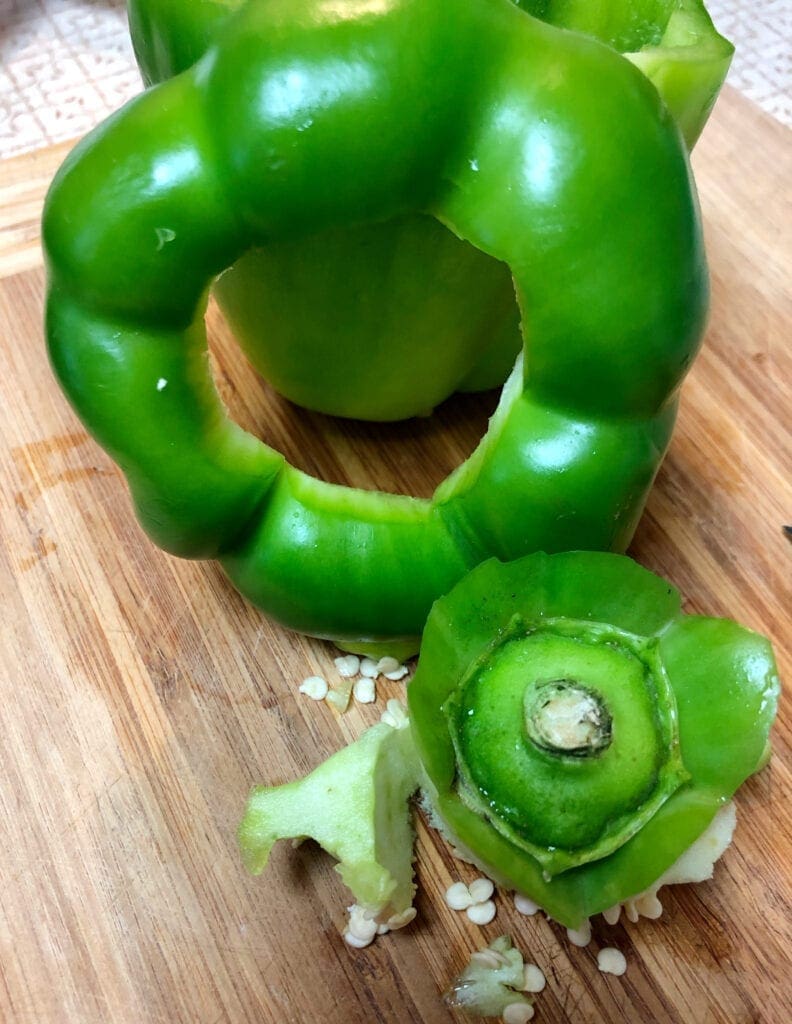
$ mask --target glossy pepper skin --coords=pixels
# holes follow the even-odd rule
[[[540,553],[506,564],[491,560],[477,568],[433,607],[424,635],[418,669],[408,691],[411,726],[432,804],[453,839],[496,879],[526,895],[568,927],[647,890],[702,833],[744,780],[765,764],[780,684],[769,641],[729,620],[683,615],[676,589],[625,557],[591,551],[548,556]]]
[[[723,84],[733,53],[733,45],[717,33],[702,0],[513,0],[520,9],[551,25],[583,33],[611,46],[644,71],[660,93],[680,127],[690,149],[695,144]],[[130,28],[135,54],[146,84],[158,83],[189,68],[204,54],[225,23],[246,0],[127,0]]]
[[[252,364],[281,394],[300,405],[332,415],[371,420],[395,420],[429,412],[454,391],[476,391],[500,385],[506,379],[521,346],[519,320],[509,268],[449,232],[427,215],[408,214],[385,223],[345,225],[303,237],[274,240],[243,255],[214,285],[215,296]],[[640,67],[659,91],[691,147],[696,140],[728,69],[732,47],[716,33],[701,0],[521,0],[519,7],[550,24],[583,32],[609,45]],[[236,0],[129,0],[130,29],[144,80],[151,83],[169,78],[195,64],[242,2]]]
[[[686,153],[676,125],[647,78],[612,50],[593,40],[548,26],[503,0],[391,0],[375,4],[359,0],[252,0],[233,14],[199,63],[130,103],[75,149],[51,186],[43,222],[49,272],[47,334],[54,371],[84,423],[125,471],[140,521],[157,544],[184,557],[219,558],[230,578],[250,600],[290,627],[360,650],[383,643],[392,654],[415,650],[429,607],[467,571],[490,555],[507,560],[536,549],[623,549],[629,541],[671,434],[679,385],[698,348],[706,315],[707,279],[698,211]],[[426,501],[329,485],[310,478],[227,419],[210,378],[203,315],[212,280],[251,249],[356,224],[384,222],[418,213],[431,217],[512,271],[526,343],[485,436],[475,453]]]

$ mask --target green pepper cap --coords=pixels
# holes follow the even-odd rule
[[[625,557],[590,552],[538,554],[510,563],[487,561],[434,606],[424,637],[418,671],[408,690],[412,727],[425,772],[427,793],[447,832],[496,880],[528,895],[567,927],[649,888],[701,833],[742,782],[764,763],[767,736],[774,717],[779,687],[772,651],[767,640],[727,620],[683,616],[677,590]]]
[[[541,626],[516,618],[502,637],[480,657],[443,707],[456,755],[459,794],[466,806],[483,816],[507,839],[536,858],[549,876],[607,855],[633,835],[689,776],[680,759],[675,698],[658,656],[657,641],[595,624],[562,620]]]

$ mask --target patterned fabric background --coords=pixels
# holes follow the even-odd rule
[[[124,0],[0,0],[0,158],[39,148],[51,143],[80,136],[142,88],[128,39]]]
[[[0,159],[81,135],[142,88],[128,39],[124,0],[0,0]],[[737,50],[728,81],[778,119],[792,126],[792,0],[709,0],[710,11],[721,32],[736,43]]]

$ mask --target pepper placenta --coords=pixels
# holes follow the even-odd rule
[[[407,802],[419,783],[419,766],[404,712],[394,708],[393,726],[385,721],[367,730],[358,741],[340,750],[303,779],[275,787],[257,786],[251,794],[237,836],[246,867],[255,875],[263,872],[276,840],[287,838],[301,839],[310,836],[338,861],[337,870],[353,894],[357,905],[384,924],[398,918],[411,908],[415,890],[412,867],[413,834]]]
[[[52,365],[82,420],[124,469],[143,528],[166,550],[189,557],[218,557],[233,582],[252,601],[291,627],[361,650],[415,651],[430,604],[488,555],[506,559],[537,549],[625,549],[674,426],[677,389],[698,348],[707,306],[707,280],[698,212],[686,152],[676,124],[648,79],[607,44],[548,25],[504,0],[395,0],[374,4],[361,0],[251,0],[206,33],[213,40],[197,63],[133,101],[76,148],[56,178],[45,208],[44,236],[49,268],[47,329]],[[203,319],[208,290],[217,275],[247,259],[267,271],[269,256],[311,237],[318,248],[309,267],[326,287],[320,268],[360,225],[466,242],[485,305],[512,276],[526,344],[480,447],[427,501],[334,486],[312,479],[227,419],[211,380]],[[442,381],[440,392],[417,396],[426,409],[452,389],[493,383],[511,352],[494,320],[489,352],[463,331],[456,344],[389,329],[377,404],[384,419],[408,414],[410,387]],[[361,335],[348,348],[324,341],[340,373],[324,374],[286,326],[275,359],[298,385],[302,402],[321,392],[337,413],[371,415],[348,401]],[[248,297],[243,266],[226,291],[240,291],[237,321],[244,344]],[[391,325],[409,295],[368,297]],[[431,335],[445,305],[427,311]]]
[[[728,620],[682,615],[677,590],[625,557],[592,552],[535,555],[508,564],[486,561],[434,606],[425,630],[418,670],[408,690],[411,725],[432,806],[452,840],[495,879],[525,895],[569,928],[650,888],[707,827],[743,781],[766,762],[769,730],[775,716],[780,683],[768,640]]]

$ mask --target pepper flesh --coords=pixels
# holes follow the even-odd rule
[[[411,726],[425,774],[425,787],[440,824],[454,842],[496,880],[525,895],[568,927],[650,889],[705,829],[746,778],[763,766],[768,734],[776,713],[780,685],[769,641],[731,621],[682,614],[677,590],[626,558],[592,551],[551,555],[535,554],[506,565],[492,560],[481,565],[434,606],[425,630],[418,669],[408,689]],[[513,697],[556,672],[560,666],[613,712],[612,748],[593,748],[587,758],[538,747]],[[598,665],[603,639],[610,655],[627,636],[657,656],[643,676],[662,687],[653,698],[657,738],[646,742],[646,720],[634,697],[635,680],[609,656],[607,676]],[[536,653],[531,641],[549,631],[568,640],[567,650]],[[462,726],[453,709],[462,699],[469,723]],[[485,672],[488,688],[483,695],[470,692]],[[629,785],[639,775],[645,785],[638,798]],[[521,770],[527,757],[537,767],[529,774]],[[614,752],[622,770],[611,772]],[[519,658],[509,654],[510,645],[517,645]]]
[[[534,549],[623,549],[629,541],[674,425],[677,389],[699,346],[707,304],[707,281],[699,218],[686,154],[675,125],[648,80],[606,45],[541,23],[503,0],[470,0],[452,10],[441,0],[393,0],[374,9],[311,2],[251,2],[234,13],[203,58],[185,73],[147,91],[78,146],[57,176],[45,208],[44,237],[49,263],[48,340],[54,371],[84,422],[125,471],[142,526],[166,550],[189,557],[217,557],[242,593],[285,624],[354,649],[381,644],[391,653],[414,651],[432,601],[487,555],[509,559]],[[480,447],[427,501],[331,486],[302,474],[226,418],[208,370],[203,312],[212,279],[252,249],[350,224],[384,222],[409,214],[430,216],[511,270],[527,341]]]

